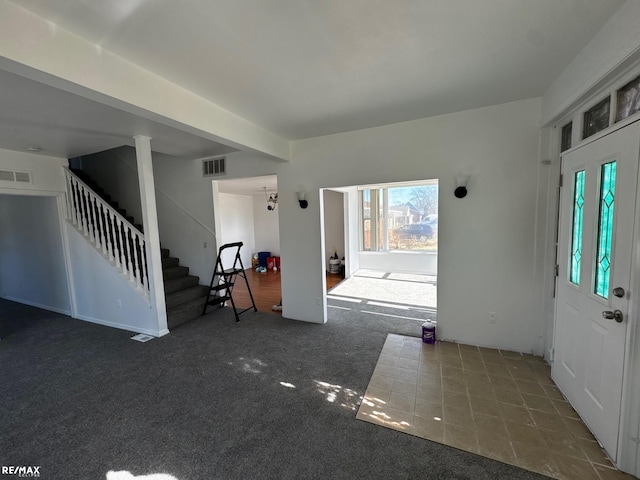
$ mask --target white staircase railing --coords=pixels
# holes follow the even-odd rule
[[[146,259],[145,237],[139,231],[117,211],[108,204],[70,170],[65,168],[67,195],[68,219],[107,260],[143,295],[149,300],[150,293]]]

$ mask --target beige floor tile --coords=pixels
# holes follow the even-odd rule
[[[485,360],[485,369],[488,374],[491,375],[503,377],[510,379],[512,378],[509,369],[503,363],[497,364],[490,363]]]
[[[387,365],[396,366],[398,362],[398,357],[394,355],[386,354],[382,353],[384,354],[381,354],[378,360],[378,365]]]
[[[418,374],[417,370],[406,369],[399,367],[395,367],[393,375],[395,379],[397,379],[416,382],[417,380]]]
[[[443,405],[453,407],[470,409],[469,396],[465,393],[461,393],[449,391],[445,389],[443,391]]]
[[[356,415],[357,419],[456,447],[560,479],[575,480],[627,480],[631,478],[615,470],[593,437],[550,378],[550,367],[539,357],[445,342],[434,345],[423,344],[420,338],[389,335]]]
[[[466,392],[466,383],[462,376],[457,377],[442,377],[442,386],[443,390],[455,392],[459,393]]]
[[[470,429],[466,427],[462,427],[454,425],[446,424],[444,426],[444,440],[446,444],[457,448],[475,453],[478,453],[478,443],[476,433],[474,429]]]
[[[500,461],[511,464],[515,464],[515,455],[510,441],[507,437],[499,435],[490,431],[477,431],[479,449],[478,451],[481,455]]]
[[[485,363],[472,361],[467,361],[463,359],[463,369],[470,371],[483,373],[487,373],[486,372],[484,364]]]
[[[570,435],[562,435],[558,432],[541,429],[543,435],[547,444],[548,448],[556,454],[566,456],[574,457],[586,461],[588,459],[581,448],[579,440],[577,437]]]
[[[498,353],[497,354],[489,353],[482,352],[481,354],[485,365],[495,365],[499,366],[506,367],[505,359]]]
[[[437,386],[431,385],[431,386],[418,383],[416,389],[416,399],[434,402],[435,403],[442,403],[442,389],[438,384]]]
[[[559,388],[558,388],[554,385],[545,385],[543,384],[542,386],[545,391],[546,395],[551,399],[566,401],[566,400]]]
[[[444,411],[444,415],[443,419],[445,424],[450,425],[456,425],[467,428],[473,429],[474,421],[470,408],[460,408],[449,406],[445,404],[443,409]]]
[[[420,358],[420,351],[415,348],[404,345],[398,355],[398,357],[405,358],[407,358],[417,360]]]
[[[379,404],[385,405],[388,403],[391,393],[391,391],[380,388],[374,387],[369,387],[365,393],[364,399],[374,403]]]
[[[581,420],[577,419],[565,418],[565,423],[569,431],[573,433],[575,436],[589,440],[595,440],[592,434],[584,424]]]
[[[387,410],[390,409],[413,413],[415,408],[415,396],[396,393],[392,392],[390,396],[389,401],[387,405]]]
[[[538,428],[523,424],[522,423],[505,420],[505,425],[509,436],[512,441],[524,444],[541,447],[546,447],[546,441],[542,436]]]
[[[400,431],[411,432],[413,425],[413,414],[402,410],[398,410],[390,408],[385,411],[385,426],[395,429]]]
[[[517,390],[501,388],[494,388],[495,395],[498,402],[502,403],[506,403],[515,405],[524,406],[524,400],[521,395]]]
[[[541,396],[547,396],[547,394],[540,383],[523,380],[515,380],[518,390],[522,393],[524,393]]]
[[[478,397],[470,397],[470,401],[472,412],[502,418],[502,415],[499,403],[497,401]]]
[[[581,438],[577,438],[577,442],[580,447],[585,455],[592,463],[596,463],[608,467],[613,467],[613,466],[607,455],[595,440],[590,440]]]
[[[470,397],[475,397],[484,398],[488,399],[495,400],[495,396],[494,391],[490,384],[486,384],[484,385],[468,385],[467,390]]]
[[[421,417],[414,415],[413,424],[413,434],[427,439],[441,443],[444,443],[444,423],[440,420],[436,420],[432,418]]]
[[[464,344],[458,344],[458,348],[461,353],[464,351],[479,353],[479,348],[476,346]]]
[[[517,386],[514,380],[510,377],[500,376],[489,374],[488,377],[491,384],[494,388],[501,389],[507,389],[516,390]]]
[[[373,374],[369,383],[369,387],[377,387],[377,388],[391,391],[392,386],[394,381],[394,377],[390,376],[377,375]]]
[[[418,359],[414,359],[402,357],[397,357],[397,367],[405,369],[417,371],[420,363]]]
[[[546,396],[530,395],[532,394],[522,393],[522,397],[524,398],[525,404],[529,409],[542,411],[548,413],[556,413],[556,410],[551,400],[549,400]]]
[[[594,465],[595,470],[597,471],[600,476],[600,480],[635,480],[635,477],[625,473],[613,468],[609,468],[599,465]]]
[[[377,364],[377,365],[374,370],[374,375],[394,376],[396,368],[395,366],[382,364]]]
[[[425,373],[425,374],[441,376],[441,364],[439,363],[427,362],[423,360],[419,366],[419,374]]]
[[[441,403],[432,402],[420,399],[416,399],[414,411],[415,415],[420,417],[438,421],[442,422],[443,416],[443,407]]]
[[[568,456],[558,455],[554,455],[553,459],[557,466],[559,471],[559,477],[563,479],[595,480],[601,480],[598,474],[591,464],[587,461]]]
[[[559,470],[551,453],[548,449],[512,441],[512,446],[514,450],[516,458],[516,464],[521,467],[529,470],[553,477],[558,478],[559,474]]]
[[[503,437],[508,438],[508,434],[505,427],[504,420],[500,417],[491,416],[473,412],[474,424],[479,435],[482,432],[489,432],[495,435]]]
[[[418,383],[404,380],[395,379],[393,383],[392,390],[391,388],[392,393],[397,393],[409,395],[414,396],[414,398],[416,394],[417,384]]]
[[[566,426],[562,418],[559,414],[555,413],[548,413],[540,411],[534,410],[529,411],[531,416],[532,416],[536,426],[543,429],[555,432],[562,431],[566,430]]]
[[[560,415],[567,418],[580,419],[578,415],[568,402],[564,401],[556,400],[552,399],[552,402]]]
[[[534,426],[535,423],[528,409],[525,407],[502,403],[500,406],[501,417],[506,421],[518,422],[523,425]]]

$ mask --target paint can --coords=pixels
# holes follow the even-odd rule
[[[423,343],[431,344],[435,344],[436,340],[436,327],[437,323],[432,320],[428,320],[422,324],[422,337]]]

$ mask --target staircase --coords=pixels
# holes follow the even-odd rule
[[[209,291],[207,287],[199,284],[199,277],[190,275],[188,267],[180,265],[179,257],[171,257],[169,249],[161,248],[162,266],[168,328],[172,329],[188,321],[200,316]],[[127,214],[126,210],[121,208],[91,177],[81,170],[77,169],[70,169],[71,173],[95,194],[115,210],[139,231],[143,234],[143,226],[135,221],[133,217]],[[143,263],[141,270],[146,273],[146,259],[142,253],[145,248],[137,249],[140,254],[140,260],[132,264]],[[92,208],[87,211],[82,210],[81,215],[88,216],[95,215]],[[106,222],[97,220],[98,227]],[[72,195],[78,197],[77,187]],[[83,202],[90,203],[83,197]]]

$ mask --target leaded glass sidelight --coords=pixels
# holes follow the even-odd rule
[[[594,293],[603,298],[607,299],[609,296],[609,287],[610,275],[614,219],[615,188],[616,180],[616,162],[612,161],[601,166],[600,177],[601,175],[600,197],[600,201],[598,223],[598,232],[596,262]]]
[[[574,193],[572,233],[569,281],[576,285],[580,285],[580,273],[582,249],[583,217],[585,179],[585,170],[574,173]]]

